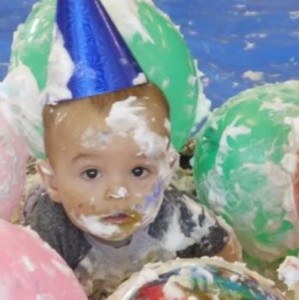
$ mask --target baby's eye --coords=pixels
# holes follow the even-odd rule
[[[92,168],[88,169],[83,172],[83,177],[87,179],[95,179],[101,176],[101,172],[99,170]]]
[[[150,171],[148,171],[150,170],[144,167],[136,167],[132,170],[132,174],[136,177],[144,177],[149,174]]]

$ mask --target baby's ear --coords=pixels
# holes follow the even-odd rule
[[[170,167],[173,171],[174,173],[179,167],[179,155],[177,151],[172,147],[174,146],[170,146],[168,154],[169,156],[169,161]]]
[[[41,177],[44,185],[51,199],[56,202],[61,202],[59,198],[58,197],[58,188],[57,188],[55,175],[51,166],[48,160],[43,160],[38,162],[36,166],[37,170]]]

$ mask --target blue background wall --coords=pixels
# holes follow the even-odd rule
[[[204,0],[155,0],[156,5],[166,12],[180,28],[194,57],[198,60],[199,69],[205,74],[204,81],[208,84],[205,88],[205,93],[212,102],[213,107],[216,107],[238,92],[250,87],[268,82],[276,82],[291,79],[299,79],[299,0],[293,0]],[[1,0],[0,15],[0,81],[5,75],[7,70],[12,34],[19,23],[23,22],[36,0]],[[255,80],[250,74],[259,75]]]

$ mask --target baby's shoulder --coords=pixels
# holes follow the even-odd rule
[[[45,191],[41,190],[35,193],[34,199],[31,199],[32,203],[28,203],[28,206],[24,208],[25,218],[24,225],[28,226],[39,234],[39,236],[61,255],[66,261],[71,268],[75,268],[84,255],[88,252],[91,247],[85,238],[83,232],[74,226],[68,218],[64,211],[62,205],[54,202]]]
[[[169,227],[175,224],[178,224],[181,230],[185,235],[189,236],[191,231],[196,227],[203,227],[210,226],[215,224],[216,220],[215,216],[208,211],[203,205],[201,205],[195,197],[183,191],[180,191],[175,188],[170,188],[166,189],[162,205],[158,214],[154,221],[149,228],[151,235],[160,235],[167,231]]]
[[[164,248],[178,253],[187,249],[196,248],[196,256],[208,255],[217,251],[224,245],[228,237],[228,233],[221,225],[218,221],[216,215],[200,203],[198,201],[195,197],[183,191],[182,192],[174,188],[167,190],[160,210],[154,222],[150,224],[148,231],[149,235],[159,240]]]

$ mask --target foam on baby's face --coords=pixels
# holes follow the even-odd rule
[[[52,158],[54,168],[53,169],[61,196],[61,201],[67,213],[75,225],[90,235],[107,240],[120,240],[129,237],[134,231],[147,225],[156,217],[163,199],[164,190],[169,181],[174,169],[174,162],[176,158],[176,153],[171,146],[168,134],[169,122],[156,113],[160,107],[148,106],[145,99],[141,101],[134,96],[114,103],[105,114],[85,107],[83,116],[82,107],[69,115],[63,114],[64,118],[63,122],[56,122],[57,130],[53,135],[56,139],[55,144],[65,151],[57,151]]]
[[[158,132],[152,129],[157,121],[153,115],[150,119],[144,114],[146,110],[150,110],[143,103],[139,103],[137,97],[130,97],[123,101],[115,102],[112,106],[109,115],[105,119],[105,121],[112,134],[117,134],[124,136],[131,134],[135,142],[140,147],[140,155],[144,155],[150,158],[160,157],[161,153],[166,151],[170,142],[168,136],[162,135]],[[161,123],[160,127],[164,126],[164,122],[159,122]]]
[[[146,195],[144,201],[138,201],[128,208],[121,210],[113,210],[110,212],[107,211],[100,214],[93,214],[87,215],[83,213],[78,216],[73,212],[72,218],[85,232],[94,237],[106,240],[107,241],[117,241],[124,240],[131,236],[135,231],[148,225],[156,216],[163,198],[163,192],[161,184],[157,184],[154,188],[152,193]],[[122,201],[126,201],[126,197],[120,197],[117,195],[116,199]],[[137,199],[139,195],[135,195]]]

